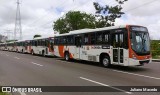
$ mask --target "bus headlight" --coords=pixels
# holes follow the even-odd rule
[[[132,53],[132,58],[136,60],[137,60],[136,56],[133,54]]]

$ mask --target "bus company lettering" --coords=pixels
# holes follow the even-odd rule
[[[83,56],[84,55],[87,55],[87,51],[82,51]]]
[[[91,46],[91,49],[102,49],[102,47],[100,46]]]

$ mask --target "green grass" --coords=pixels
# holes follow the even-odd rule
[[[0,92],[0,95],[8,95],[10,94]]]
[[[155,55],[157,56],[152,56],[153,59],[160,59],[160,55]]]
[[[7,93],[2,93],[1,91],[2,91],[0,87],[0,94],[1,95],[10,95]]]

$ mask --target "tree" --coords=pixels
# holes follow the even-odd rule
[[[124,13],[123,11],[122,13],[122,9],[123,9],[121,5],[125,3],[124,2],[128,1],[126,0],[116,0],[117,3],[119,3],[115,6],[108,6],[110,5],[101,6],[98,2],[94,2],[93,4],[95,8],[96,12],[96,16],[95,14],[96,18],[96,23],[95,21],[96,28],[106,27],[110,26],[114,26],[115,20],[116,18],[120,18]]]
[[[41,37],[41,35],[37,34],[36,35],[35,34],[33,38]]]
[[[54,22],[53,27],[54,30],[60,32],[60,34],[65,33],[69,33],[67,32],[80,29],[89,28],[95,28],[95,19],[94,15],[85,13],[86,12],[75,11],[71,11],[69,12],[64,16],[60,18],[56,21]]]

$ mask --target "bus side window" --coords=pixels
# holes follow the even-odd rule
[[[90,36],[91,44],[95,44],[96,39],[95,34],[96,33],[91,33]]]
[[[119,34],[119,43],[121,48],[125,47],[124,46],[124,32],[123,34]]]
[[[45,40],[42,40],[41,43],[42,46],[45,46]]]
[[[60,43],[60,37],[57,37],[57,41],[56,41],[59,46]]]
[[[39,40],[39,46],[42,46],[42,40]]]
[[[103,38],[102,36],[103,42],[103,44],[110,44],[109,40],[110,42],[109,38],[110,39],[109,31],[104,31],[103,34]]]
[[[128,49],[128,33],[126,29],[124,31],[124,48],[127,49]]]
[[[82,43],[82,37],[78,36],[80,37],[75,37],[75,44],[77,47],[81,47]]]
[[[45,42],[45,46],[48,46],[48,40],[46,38]]]
[[[67,40],[65,36],[64,35],[62,44],[66,44]]]
[[[73,36],[67,36],[67,44],[72,45],[73,43]]]
[[[86,34],[84,36],[84,43],[85,45],[89,44],[89,36],[90,35]]]
[[[58,38],[54,38],[54,44],[57,45],[58,43]]]
[[[40,46],[40,40],[37,40],[37,46]]]
[[[37,43],[37,39],[35,42],[34,40],[35,46],[39,45]]]
[[[96,43],[98,44],[102,44],[102,32],[97,32],[96,35]]]
[[[112,44],[114,48],[118,47],[118,43],[119,45],[118,40],[118,34],[112,34]]]

